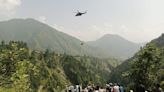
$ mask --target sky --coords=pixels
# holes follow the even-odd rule
[[[136,43],[141,43],[150,41],[155,38],[159,37],[163,32],[164,34],[164,0],[0,0],[0,21],[7,20],[14,18],[33,18],[49,25],[62,32],[66,33],[79,39],[85,41],[90,41],[95,40],[101,37],[106,34],[116,34],[129,40]],[[87,14],[83,15],[84,16],[76,17],[74,16],[77,11],[77,10],[83,12],[87,10]]]

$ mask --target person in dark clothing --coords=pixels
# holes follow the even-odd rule
[[[137,85],[136,92],[145,92],[145,86],[141,84],[138,86]]]
[[[95,90],[99,90],[99,86],[96,86]]]
[[[111,92],[111,90],[109,86],[106,87],[106,92]]]
[[[91,89],[89,89],[88,92],[93,92],[93,90]]]
[[[162,87],[161,89],[160,84],[157,84],[156,87],[155,92],[163,92]]]

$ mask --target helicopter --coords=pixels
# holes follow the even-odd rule
[[[79,11],[75,12],[77,14],[74,16],[82,16],[82,15],[87,13],[87,11],[83,12],[80,12]]]

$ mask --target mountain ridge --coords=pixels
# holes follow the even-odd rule
[[[34,19],[28,18],[26,19],[13,19],[5,21],[0,22],[0,41],[4,40],[4,41],[8,42],[11,40],[20,41],[20,40],[27,43],[31,49],[40,50],[44,50],[48,49],[62,54],[64,53],[72,55],[87,55],[97,57],[108,57],[109,55],[105,54],[107,53],[103,51],[94,47],[88,45],[84,43],[84,45],[81,45],[81,41],[76,38],[69,35],[65,33],[59,31],[53,28],[46,24],[40,22]]]
[[[133,56],[134,53],[137,52],[140,46],[140,45],[137,44],[128,40],[127,40],[124,38],[118,35],[108,34],[107,34],[102,37],[94,41],[91,41],[87,42],[89,45],[101,48],[109,52],[109,54],[110,52],[112,56],[124,58],[125,59],[130,57]]]

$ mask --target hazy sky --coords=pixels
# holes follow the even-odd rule
[[[66,33],[76,37],[84,41],[95,40],[104,35],[105,34],[117,34],[131,41],[136,42],[146,42],[151,40],[161,35],[161,33],[164,33],[164,0],[0,0],[0,20],[5,20],[13,18],[34,18],[50,25],[58,30]],[[77,10],[82,11],[88,10],[88,13],[86,15],[79,17],[74,17],[75,13]]]

